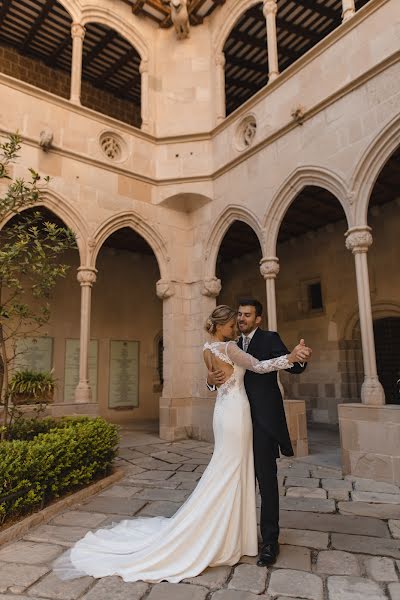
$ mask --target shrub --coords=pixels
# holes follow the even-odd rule
[[[116,454],[118,439],[117,427],[101,418],[79,418],[71,419],[65,418],[58,423],[50,419],[37,422],[36,435],[32,436],[34,427],[27,427],[25,432],[30,439],[17,439],[0,443],[0,523],[11,517],[26,513],[37,507],[42,507],[48,502],[64,493],[75,490],[88,484],[95,478],[109,473]],[[23,434],[20,424],[19,436]]]
[[[11,379],[9,385],[9,394],[13,404],[26,404],[48,402],[52,400],[55,387],[55,380],[52,372],[42,372],[31,370],[22,370],[15,373]]]

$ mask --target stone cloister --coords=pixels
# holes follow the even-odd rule
[[[205,318],[217,303],[236,303],[241,295],[255,294],[265,306],[264,326],[280,332],[288,347],[302,337],[314,348],[313,360],[302,377],[280,377],[286,400],[302,400],[310,421],[340,428],[344,472],[400,483],[400,407],[393,380],[400,377],[400,354],[394,338],[400,318],[399,243],[400,82],[399,63],[400,27],[397,0],[334,0],[324,3],[260,0],[193,1],[190,6],[190,36],[177,40],[167,8],[157,1],[66,0],[42,3],[37,0],[4,0],[0,12],[0,126],[2,135],[19,130],[24,140],[21,156],[13,172],[22,177],[29,166],[52,178],[43,198],[43,207],[76,232],[78,249],[70,259],[73,269],[56,290],[52,320],[43,335],[53,339],[52,362],[59,382],[53,414],[99,414],[123,424],[159,419],[161,439],[171,441],[187,437],[210,440],[214,397],[206,391],[201,353]],[[127,383],[120,402],[110,402],[113,372],[113,343],[135,342],[137,378]],[[76,365],[68,363],[68,340],[79,350]],[[67,382],[67,367],[77,371]]]

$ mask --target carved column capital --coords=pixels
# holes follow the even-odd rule
[[[215,57],[215,63],[217,67],[225,68],[226,60],[224,52],[218,52]]]
[[[367,253],[369,248],[373,242],[373,238],[371,232],[371,228],[367,226],[360,227],[354,227],[348,230],[345,235],[346,241],[345,240],[346,248],[354,254]]]
[[[211,277],[213,278],[208,278],[204,280],[203,284],[202,295],[210,297],[216,297],[218,296],[220,292],[222,287],[221,282],[221,280],[215,277]]]
[[[265,280],[270,279],[275,279],[278,274],[280,270],[279,259],[276,257],[270,257],[260,260],[260,272]]]
[[[79,23],[72,23],[71,28],[71,37],[74,38],[79,38],[83,41],[85,34],[85,27]]]
[[[168,298],[174,295],[175,291],[174,286],[172,282],[164,279],[160,279],[156,284],[156,293],[159,298],[163,300]]]
[[[277,0],[264,0],[263,3],[263,11],[265,18],[266,16],[271,14],[276,15],[277,11]]]
[[[92,287],[96,280],[97,269],[89,267],[79,267],[78,269],[77,278],[79,282],[82,287]]]
[[[142,59],[140,63],[139,70],[140,74],[147,73],[149,70],[149,61],[146,59]]]

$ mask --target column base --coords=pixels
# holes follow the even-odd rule
[[[191,437],[191,425],[190,425],[192,406],[192,398],[178,398],[180,399],[160,397],[159,434],[161,439],[168,441],[176,441],[182,439],[187,439]]]
[[[273,72],[272,72],[269,74],[268,83],[270,83],[275,80],[279,77],[279,73]]]
[[[380,406],[351,403],[338,405],[339,422],[342,456],[342,465],[344,474],[397,484],[400,485],[400,405],[386,405]]]
[[[343,15],[342,22],[345,22],[352,18],[355,14],[355,10],[353,9],[348,9]]]
[[[306,419],[306,405],[305,401],[299,400],[285,400],[283,402],[291,441],[296,458],[308,456],[309,452],[308,447],[307,420]]]
[[[74,398],[76,403],[90,403],[92,400],[92,396],[91,389],[88,383],[89,382],[80,382],[76,388],[75,391]]]
[[[363,404],[368,405],[372,405],[381,406],[385,405],[385,395],[384,390],[377,376],[373,377],[365,378],[361,388],[361,399]]]

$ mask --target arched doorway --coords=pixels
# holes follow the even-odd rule
[[[97,400],[100,414],[113,422],[130,424],[148,423],[156,426],[159,416],[159,401],[162,391],[162,383],[160,379],[160,357],[161,347],[158,341],[162,330],[162,303],[156,294],[156,282],[161,278],[157,260],[151,247],[143,237],[129,227],[124,227],[114,232],[104,242],[96,259],[97,281],[93,287],[91,336],[97,347],[99,368],[97,390]]]
[[[281,379],[287,397],[306,401],[308,422],[336,428],[338,423],[337,405],[352,398],[355,386],[347,371],[347,365],[344,358],[346,351],[340,339],[341,322],[346,318],[346,308],[357,303],[354,267],[354,262],[344,243],[344,234],[349,226],[341,203],[330,191],[319,186],[307,185],[291,202],[280,225],[276,250],[280,263],[280,271],[276,281],[277,315],[279,332],[287,345],[292,347],[302,336],[313,349],[312,361],[302,376],[293,376],[283,372]]]
[[[217,300],[217,304],[226,304],[236,307],[242,297],[257,297],[265,306],[265,284],[259,270],[259,265],[262,255],[260,244],[257,235],[249,225],[236,219],[231,225],[225,234],[220,246],[217,258],[216,275],[221,281],[222,286],[220,294]],[[266,317],[266,311],[264,311],[264,326]]]
[[[400,349],[399,345],[400,335],[400,317],[386,317],[374,321],[374,333],[378,375],[385,392],[385,399],[387,404],[400,404],[400,385],[397,383],[400,379]]]

